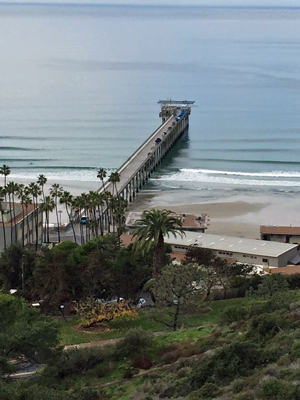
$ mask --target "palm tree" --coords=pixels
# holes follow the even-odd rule
[[[37,184],[41,187],[43,195],[43,199],[45,202],[45,198],[44,187],[47,181],[47,179],[45,175],[41,174],[38,177]]]
[[[82,209],[84,209],[85,205],[85,200],[82,194],[81,196],[77,196],[73,199],[72,206],[73,208],[78,214],[80,217]],[[80,230],[81,244],[84,244],[83,226],[81,222],[80,223]]]
[[[50,189],[50,193],[51,197],[55,199],[55,204],[57,221],[58,233],[58,241],[60,244],[60,228],[59,224],[58,207],[58,199],[61,194],[63,190],[63,188],[58,184],[53,184],[51,188]]]
[[[153,267],[153,275],[159,275],[163,266],[164,260],[164,236],[166,235],[168,238],[171,233],[175,238],[178,233],[181,237],[185,234],[182,228],[182,222],[173,212],[166,210],[160,210],[153,209],[144,211],[140,220],[136,221],[135,225],[139,227],[138,231],[133,235],[137,237],[135,247],[140,249],[145,252],[149,252],[154,244]]]
[[[46,240],[49,244],[50,241],[49,234],[49,213],[53,211],[55,208],[55,203],[53,199],[49,196],[46,196],[44,202],[40,205],[42,212],[45,212],[46,228]]]
[[[74,227],[73,221],[70,215],[68,207],[72,207],[72,202],[73,198],[69,191],[63,191],[60,196],[60,204],[65,204],[67,214],[73,231],[74,239],[75,243],[77,243],[75,230]]]
[[[4,175],[4,187],[5,189],[6,185],[7,176],[10,175],[11,169],[10,171],[10,167],[4,164],[0,169],[0,174],[3,175]]]
[[[1,187],[0,188],[0,206],[1,220],[3,231],[3,239],[4,249],[6,249],[6,234],[5,230],[4,215],[4,211],[2,205],[3,201],[4,203],[5,193],[5,189]]]
[[[28,189],[29,194],[33,195],[32,196],[32,200],[35,212],[35,216],[36,234],[36,251],[38,247],[38,235],[39,215],[39,210],[36,211],[36,210],[38,206],[38,195],[39,197],[42,193],[40,186],[36,183],[33,182],[29,184]]]
[[[45,175],[41,174],[38,176],[37,183],[41,188],[43,196],[43,200],[45,203],[45,196],[44,187],[47,181],[47,179]],[[49,222],[47,218],[48,218],[48,214],[49,213],[45,212],[45,218],[46,226],[48,226],[48,222]],[[45,237],[46,235],[46,230],[45,232]]]
[[[113,195],[114,193],[117,197],[118,196],[117,185],[116,185],[119,181],[120,183],[120,174],[116,171],[114,172],[112,172],[109,177],[109,181],[112,183],[113,187]]]
[[[102,193],[103,198],[106,204],[106,208],[107,222],[107,227],[108,235],[110,232],[110,228],[112,219],[111,214],[111,210],[110,206],[112,195],[109,191],[104,191],[106,192]]]
[[[18,186],[17,184],[13,182],[9,182],[6,187],[6,193],[8,194],[9,200],[10,215],[11,227],[11,244],[13,241],[13,219],[17,218],[16,217],[15,212],[14,201],[14,197],[18,190]],[[15,236],[15,241],[17,241],[17,236],[16,225],[14,226]]]
[[[128,202],[122,197],[113,197],[111,200],[112,206],[112,210],[113,214],[114,222],[117,228],[117,232],[119,247],[120,245],[120,238],[122,233],[123,233],[125,225],[125,212],[128,205]]]
[[[102,185],[103,190],[105,190],[105,184],[104,179],[106,178],[107,174],[106,170],[103,168],[99,168],[99,170],[97,172],[97,178],[101,179]]]
[[[28,205],[32,203],[32,201],[29,197],[28,194],[22,193],[20,193],[20,202],[22,206],[22,212],[23,216],[22,225],[22,245],[24,248],[25,242],[25,210],[26,208],[27,222],[27,244],[28,242]]]

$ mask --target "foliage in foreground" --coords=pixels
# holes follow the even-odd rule
[[[58,343],[58,329],[55,322],[44,316],[40,315],[39,311],[27,306],[23,300],[10,295],[0,295],[0,375],[9,369],[8,359],[13,357],[17,358],[25,356],[29,359],[39,362],[47,360],[52,355],[52,350]]]

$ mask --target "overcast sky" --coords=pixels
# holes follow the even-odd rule
[[[300,6],[299,0],[0,0],[0,3],[46,3],[53,4],[58,3],[75,4],[109,4],[113,5],[118,4],[129,4],[152,5],[195,5],[226,6],[273,6]]]

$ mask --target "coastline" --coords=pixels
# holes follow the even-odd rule
[[[179,204],[160,202],[158,197],[154,194],[149,194],[141,193],[136,201],[129,206],[130,211],[142,211],[150,208],[167,209],[179,213],[189,213],[196,214],[205,213],[209,215],[210,220],[210,224],[206,232],[209,233],[255,239],[260,239],[260,225],[291,225],[295,226],[300,225],[300,211],[298,208],[297,199],[283,196],[279,197],[265,196],[245,196],[215,199],[210,202],[206,202]]]

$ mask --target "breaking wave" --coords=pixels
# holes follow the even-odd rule
[[[295,186],[300,187],[300,172],[294,171],[282,171],[260,172],[246,172],[226,171],[203,169],[181,169],[174,174],[161,176],[160,180],[168,182],[183,182],[204,183],[236,185],[252,186],[256,185],[257,186]]]

